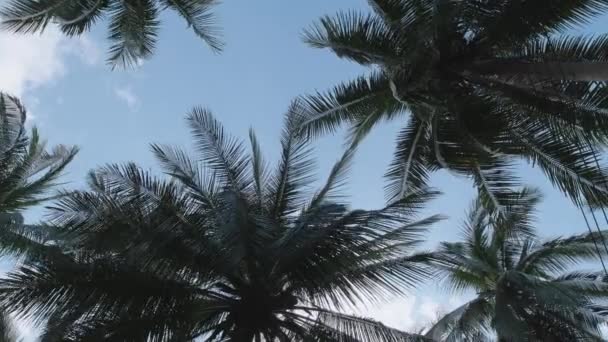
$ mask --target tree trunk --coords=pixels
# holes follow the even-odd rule
[[[608,81],[608,62],[598,61],[564,62],[529,62],[524,60],[510,59],[497,59],[493,60],[479,61],[474,63],[465,69],[474,72],[489,75],[510,76],[526,78],[536,80],[547,80],[558,81],[562,80],[577,81]]]

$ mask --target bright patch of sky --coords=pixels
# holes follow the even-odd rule
[[[86,171],[106,163],[134,161],[145,167],[158,170],[149,149],[150,142],[189,146],[190,140],[184,120],[185,114],[197,104],[210,108],[230,132],[245,139],[249,127],[254,127],[267,157],[275,160],[279,152],[277,146],[285,109],[295,96],[329,88],[340,81],[350,79],[366,71],[360,67],[337,58],[328,51],[313,50],[300,41],[301,31],[322,15],[345,9],[367,9],[366,0],[273,1],[227,1],[218,8],[227,46],[223,54],[215,55],[173,14],[164,14],[155,56],[131,71],[112,71],[104,63],[106,47],[104,24],[96,26],[91,34],[79,39],[65,39],[57,30],[49,29],[44,35],[25,36],[0,33],[0,89],[21,97],[34,117],[31,121],[51,143],[75,144],[81,147],[81,152],[69,168],[64,179],[71,188],[83,186]],[[392,157],[396,134],[405,121],[385,124],[371,133],[358,152],[347,192],[354,208],[377,208],[384,204],[383,175]],[[413,292],[410,298],[392,300],[381,306],[357,310],[359,314],[372,317],[397,328],[416,331],[442,313],[461,304],[466,296],[447,293],[435,281]],[[443,213],[451,218],[435,226],[426,245],[432,249],[440,240],[453,240],[459,237],[459,225],[474,194],[471,181],[443,172],[434,175],[432,183],[446,194],[430,204],[426,214]],[[540,208],[538,229],[544,236],[583,233],[586,229],[580,213],[557,191],[553,189],[540,172],[522,166],[520,175],[530,184],[540,187],[547,196]],[[326,175],[344,147],[342,136],[320,138],[316,143],[320,177]],[[40,208],[27,213],[29,222],[43,218],[44,210]],[[606,25],[598,24],[592,27],[593,32],[602,32]],[[35,331],[26,327],[31,339]]]

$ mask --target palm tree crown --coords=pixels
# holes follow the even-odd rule
[[[407,341],[423,339],[384,326],[377,322],[334,311],[362,300],[375,302],[390,294],[400,294],[428,275],[429,254],[412,252],[428,226],[439,219],[435,216],[416,221],[416,211],[436,193],[427,190],[411,193],[380,210],[349,210],[338,196],[354,150],[348,150],[333,167],[325,185],[312,194],[307,191],[313,169],[308,142],[299,134],[298,115],[288,115],[281,142],[282,152],[277,168],[271,171],[262,158],[256,136],[251,132],[251,152],[240,142],[230,137],[208,111],[196,108],[188,118],[202,165],[192,160],[180,149],[157,145],[152,147],[170,180],[159,179],[132,164],[108,166],[91,173],[89,179],[90,190],[75,192],[60,200],[52,209],[51,220],[63,234],[57,244],[65,251],[61,257],[27,263],[0,282],[0,298],[18,313],[37,322],[49,321],[44,336],[78,341],[100,339],[116,341],[184,341],[203,336],[206,340],[265,341]]]
[[[113,66],[126,66],[137,63],[142,59],[148,58],[153,52],[160,23],[158,18],[161,10],[170,9],[175,11],[187,22],[188,26],[216,52],[221,51],[223,44],[219,37],[219,33],[211,8],[216,4],[217,0],[11,0],[0,12],[3,19],[3,28],[19,33],[27,33],[42,32],[50,22],[57,23],[62,32],[69,36],[80,35],[89,30],[99,20],[105,15],[109,15],[110,20],[108,37],[112,44],[110,48],[108,62]]]
[[[60,145],[53,148],[50,152],[46,150],[46,144],[39,139],[38,131],[34,128],[30,137],[25,127],[26,110],[17,98],[0,92],[0,226],[0,254],[10,254],[21,255],[36,251],[35,244],[30,244],[30,239],[37,235],[31,226],[23,225],[22,211],[56,197],[59,194],[48,194],[49,190],[53,187],[64,169],[77,153],[77,148]]]
[[[528,189],[513,194],[516,204],[508,209],[506,215],[499,215],[481,199],[476,200],[469,214],[464,227],[464,241],[453,243],[443,242],[438,252],[439,262],[435,265],[451,289],[459,291],[472,290],[477,294],[475,298],[445,316],[432,327],[426,336],[438,341],[476,341],[492,339],[488,335],[496,330],[500,341],[604,341],[599,329],[607,323],[605,301],[608,297],[608,283],[605,275],[600,273],[573,271],[572,266],[581,261],[596,260],[597,256],[593,241],[601,235],[608,235],[607,231],[542,241],[537,238],[533,230],[534,208],[540,198],[536,191]]]
[[[339,56],[373,68],[371,74],[337,86],[329,92],[308,96],[305,126],[309,135],[332,131],[342,123],[351,124],[354,141],[364,137],[379,121],[401,119],[406,113],[411,114],[407,124],[398,137],[395,159],[387,175],[389,179],[388,197],[394,199],[425,183],[429,172],[441,168],[472,176],[480,187],[495,192],[494,198],[505,206],[508,201],[500,196],[503,184],[514,181],[509,170],[516,156],[541,168],[553,184],[576,201],[607,202],[606,172],[598,163],[597,152],[608,143],[608,92],[604,81],[608,79],[608,36],[578,37],[558,35],[560,29],[585,22],[608,8],[608,0],[557,0],[546,2],[510,0],[481,1],[425,0],[369,0],[372,13],[345,12],[324,17],[304,34],[305,40],[313,47],[330,49]]]
[[[0,92],[0,254],[4,256],[9,255],[13,256],[35,258],[41,257],[47,252],[46,248],[41,248],[41,244],[46,238],[47,232],[41,230],[39,226],[25,225],[21,212],[56,196],[48,193],[55,184],[58,177],[77,152],[76,147],[58,146],[48,152],[45,148],[45,144],[41,141],[36,129],[32,130],[32,135],[28,136],[25,126],[26,111],[18,99]],[[17,332],[13,325],[11,320],[1,308],[0,313],[0,341],[18,341]]]

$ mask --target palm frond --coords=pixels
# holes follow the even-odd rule
[[[259,143],[253,129],[250,129],[249,134],[250,142],[252,150],[251,155],[251,165],[254,181],[254,186],[259,206],[261,207],[266,195],[265,189],[265,185],[267,184],[269,174],[266,163],[263,158],[263,157]]]
[[[281,138],[281,156],[275,170],[270,179],[269,202],[269,207],[272,217],[281,221],[288,216],[295,213],[302,207],[305,202],[305,186],[313,179],[312,170],[315,165],[311,157],[312,152],[309,140],[301,134],[302,124],[302,118],[299,111],[301,107],[299,102],[295,101],[291,105],[286,115]]]
[[[47,0],[43,1],[29,0],[24,1],[18,0],[14,0],[9,3],[0,11],[0,15],[3,19],[2,26],[6,29],[15,32],[30,33],[39,32],[45,29],[57,11],[63,6],[73,1],[69,0]]]
[[[39,265],[23,266],[11,273],[0,282],[0,300],[4,303],[12,303],[8,310],[22,318],[31,319],[38,324],[55,312],[83,306],[92,314],[96,312],[101,315],[122,310],[131,310],[142,313],[162,312],[163,307],[168,308],[179,303],[180,299],[184,303],[195,298],[193,290],[186,284],[169,279],[156,278],[152,275],[136,271],[133,267],[128,267],[120,259],[111,257],[87,263],[78,263],[68,262]]]
[[[321,18],[319,22],[304,32],[304,40],[311,46],[317,48],[330,48],[339,57],[350,59],[361,64],[374,64],[387,63],[398,60],[400,56],[396,54],[397,48],[395,39],[392,32],[379,17],[369,14],[363,14],[351,11],[339,13],[333,17],[327,16]]]
[[[425,335],[435,341],[457,342],[455,341],[473,341],[481,335],[488,335],[491,330],[490,325],[493,307],[487,298],[478,297],[470,301],[455,309],[441,318],[438,322],[433,325]]]
[[[523,258],[518,262],[517,269],[530,273],[535,272],[562,272],[572,265],[588,260],[596,260],[598,257],[593,241],[601,237],[606,237],[607,232],[603,231],[590,234],[585,234],[564,238],[558,238],[550,240],[538,245]]]
[[[188,156],[186,152],[180,149],[168,146],[152,145],[153,152],[161,164],[166,173],[184,185],[188,191],[191,198],[204,207],[219,216],[219,200],[218,195],[221,191],[221,185],[217,182],[214,174],[210,175],[203,170]]]
[[[373,11],[387,23],[393,24],[397,24],[406,17],[409,13],[406,6],[402,0],[368,0],[368,2]]]
[[[548,177],[551,182],[573,200],[584,200],[602,202],[608,191],[603,185],[603,181],[606,177],[605,170],[596,168],[593,158],[597,152],[589,147],[558,139],[550,133],[541,131],[539,127],[532,123],[524,131],[517,129],[511,131],[513,138],[525,148],[527,158],[530,162],[539,166]]]
[[[481,37],[480,41],[484,44],[501,48],[512,46],[518,42],[544,35],[590,22],[591,19],[603,13],[608,7],[608,3],[604,0],[557,0],[546,6],[540,6],[536,3],[512,1],[498,1],[487,4],[484,11],[479,11],[480,17],[477,18]]]
[[[162,0],[161,3],[179,13],[186,21],[188,26],[192,28],[197,36],[204,40],[213,51],[220,52],[224,45],[221,39],[221,31],[217,26],[215,16],[211,11],[212,7],[216,5],[219,1],[215,0]]]
[[[347,176],[350,170],[352,164],[352,160],[356,151],[356,146],[350,146],[343,154],[339,160],[335,163],[330,172],[323,187],[314,195],[310,205],[308,205],[309,210],[313,210],[319,206],[327,202],[337,202],[336,200],[340,198],[338,190],[345,185]]]
[[[476,186],[479,192],[478,198],[483,204],[488,211],[496,213],[504,218],[508,213],[508,208],[514,205],[519,197],[517,192],[514,192],[513,189],[519,186],[518,180],[511,172],[512,166],[506,163],[497,162],[487,165],[476,165],[473,171]]]
[[[385,176],[390,181],[385,187],[388,201],[390,202],[401,198],[410,191],[425,187],[428,177],[428,153],[431,153],[428,149],[429,129],[428,123],[421,121],[414,116],[412,116],[408,125],[400,133],[397,139],[397,146],[394,159]]]
[[[108,63],[113,66],[127,67],[138,64],[140,60],[148,58],[152,53],[156,44],[157,31],[159,26],[158,15],[158,10],[154,1],[150,0],[142,0],[137,2],[127,2],[123,1],[113,2],[110,8],[110,14],[109,39],[112,43],[108,59]]]
[[[319,311],[317,318],[317,323],[345,334],[359,341],[380,342],[417,342],[430,341],[423,336],[404,332],[393,328],[388,327],[381,323],[373,320],[331,311]]]
[[[57,21],[63,33],[69,36],[75,36],[80,35],[90,30],[91,28],[103,15],[104,10],[108,9],[110,2],[109,0],[86,0],[84,1],[69,1],[57,9],[56,14],[53,19]]]
[[[196,147],[202,159],[220,181],[225,183],[228,188],[238,193],[245,190],[249,186],[251,181],[248,167],[249,159],[245,152],[244,145],[238,140],[226,134],[222,126],[213,116],[210,111],[197,107],[189,115],[187,119],[193,135],[196,140]]]
[[[321,226],[315,226],[308,217],[307,224],[292,230],[281,242],[282,258],[281,269],[290,271],[292,280],[297,280],[297,288],[302,288],[313,301],[321,300],[323,304],[337,306],[346,304],[353,305],[361,300],[375,300],[371,293],[383,293],[387,295],[404,294],[404,290],[409,289],[430,275],[426,264],[434,257],[426,253],[415,254],[411,251],[420,243],[429,226],[441,219],[440,215],[418,220],[413,219],[418,206],[437,194],[428,191],[425,195],[411,194],[400,201],[380,210],[371,212],[357,211],[346,213],[338,208],[327,208],[336,212],[337,217]],[[314,266],[324,269],[322,273],[311,279],[306,270]],[[332,258],[324,258],[328,252],[332,254]],[[329,217],[328,213],[324,213],[323,217]]]
[[[325,93],[319,93],[303,97],[301,110],[303,118],[302,125],[302,130],[308,135],[314,136],[335,131],[339,126],[353,122],[355,118],[364,118],[371,113],[382,112],[389,118],[400,113],[405,109],[403,105],[393,99],[388,83],[388,79],[380,73],[373,73],[369,76],[363,76],[351,81],[337,86]]]

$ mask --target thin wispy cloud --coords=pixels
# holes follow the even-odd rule
[[[131,111],[137,111],[139,107],[139,99],[133,90],[131,86],[126,86],[122,87],[118,87],[114,88],[114,92],[117,98],[126,104]]]

